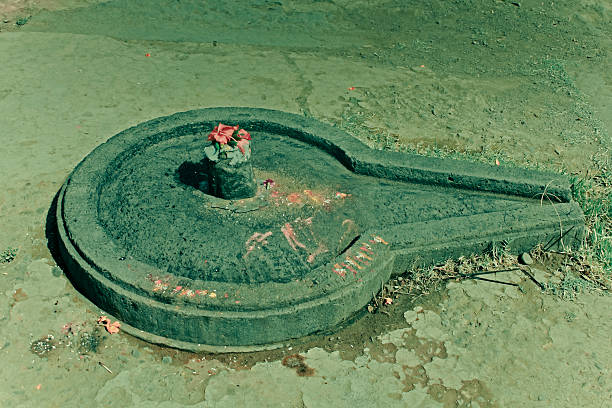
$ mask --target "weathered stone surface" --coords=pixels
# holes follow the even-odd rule
[[[271,110],[243,108],[218,108],[186,112],[148,122],[122,132],[94,150],[72,173],[61,190],[56,215],[62,253],[74,285],[102,309],[124,322],[123,329],[148,340],[184,348],[216,350],[261,348],[331,327],[349,318],[368,302],[384,281],[417,263],[427,264],[482,251],[503,240],[515,251],[526,251],[540,242],[551,247],[559,246],[559,225],[564,229],[563,245],[578,244],[583,233],[583,216],[577,205],[569,200],[549,207],[530,197],[545,190],[563,199],[569,196],[569,182],[560,175],[371,150],[341,130],[304,117]],[[253,170],[258,179],[274,179],[274,188],[261,187],[254,198],[227,200],[203,193],[205,166],[201,162],[201,134],[218,123],[238,123],[250,132],[258,148],[252,157]],[[426,336],[438,336],[437,330],[418,328]]]
[[[530,255],[529,253],[525,252],[519,256],[519,260],[522,264],[526,265],[530,265],[533,264],[533,260]]]
[[[242,161],[237,163],[231,164],[229,159],[220,159],[219,161],[210,163],[209,172],[210,193],[218,197],[223,198],[228,200],[249,198],[254,197],[257,192],[257,186],[254,175],[252,165],[250,160]]]

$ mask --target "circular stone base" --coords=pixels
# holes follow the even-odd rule
[[[187,112],[145,123],[120,133],[96,149],[77,166],[61,190],[57,216],[62,251],[74,285],[98,306],[138,330],[150,333],[154,341],[191,349],[204,345],[210,348],[258,348],[332,327],[352,315],[367,302],[389,276],[393,262],[388,243],[376,232],[386,216],[372,217],[371,210],[396,202],[398,182],[383,186],[374,178],[353,174],[331,154],[336,147],[328,141],[330,135],[350,141],[350,137],[336,129],[295,115],[272,111],[228,108]],[[202,193],[205,136],[218,123],[238,124],[252,133],[252,163],[259,186],[255,198],[227,201]]]
[[[402,272],[416,262],[431,263],[484,250],[494,242],[504,241],[516,250],[527,250],[534,244],[557,238],[560,223],[579,243],[583,213],[571,202],[546,207],[531,198],[547,192],[563,199],[569,195],[568,182],[553,175],[372,150],[340,130],[308,118],[277,111],[246,108],[213,108],[186,112],[153,120],[121,132],[93,151],[71,173],[60,192],[56,214],[61,253],[67,265],[69,277],[77,289],[103,310],[126,323],[129,332],[149,341],[192,350],[243,351],[273,347],[286,340],[333,328],[367,304],[394,272]],[[203,150],[209,133],[219,122],[244,128],[252,135],[252,166],[258,186],[254,198],[226,201],[206,194],[207,172]]]

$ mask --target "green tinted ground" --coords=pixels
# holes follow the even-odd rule
[[[111,335],[94,326],[100,313],[78,297],[50,256],[44,231],[45,216],[53,197],[74,166],[92,150],[117,132],[152,118],[196,108],[214,106],[256,106],[304,114],[338,125],[373,147],[414,150],[431,154],[465,154],[475,160],[559,169],[587,178],[594,188],[577,190],[592,223],[591,237],[604,261],[609,250],[609,204],[610,134],[612,126],[611,8],[607,1],[514,2],[298,1],[219,2],[204,11],[200,2],[177,2],[176,7],[147,2],[48,1],[41,10],[34,1],[11,0],[0,2],[0,175],[0,250],[18,249],[13,260],[0,265],[1,360],[4,366],[0,396],[12,406],[154,405],[247,406],[323,406],[349,404],[357,406],[451,406],[476,402],[481,406],[605,406],[610,401],[610,297],[576,291],[586,280],[568,279],[566,273],[598,272],[596,259],[553,258],[532,266],[533,277],[575,295],[573,302],[542,294],[523,276],[497,278],[521,284],[526,294],[514,287],[481,281],[453,284],[446,292],[416,299],[423,311],[400,297],[390,306],[348,327],[271,354],[204,356],[159,349],[121,334]],[[301,377],[299,359],[282,360],[298,351],[315,374]],[[492,261],[485,268],[502,267]]]

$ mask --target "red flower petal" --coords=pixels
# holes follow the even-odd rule
[[[249,133],[245,130],[244,129],[240,129],[238,132],[238,136],[239,136],[244,139],[248,140],[252,140],[251,139],[250,133]]]
[[[226,125],[219,123],[208,136],[208,140],[217,142],[221,144],[227,144],[231,140],[236,140],[232,136],[234,132],[238,129],[238,126],[232,126]]]
[[[242,139],[237,142],[237,147],[239,148],[243,155],[245,155],[245,149],[248,148],[249,142],[249,140],[247,139]]]

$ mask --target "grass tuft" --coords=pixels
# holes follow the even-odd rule
[[[18,249],[10,247],[9,247],[0,253],[0,264],[7,263],[9,263],[13,261],[17,255],[18,251]]]
[[[573,179],[573,198],[581,207],[585,215],[586,234],[582,252],[578,254],[581,262],[592,263],[594,267],[599,267],[601,278],[607,281],[607,286],[610,287],[610,280],[612,280],[612,173],[607,168],[603,168],[599,174],[589,179]]]

